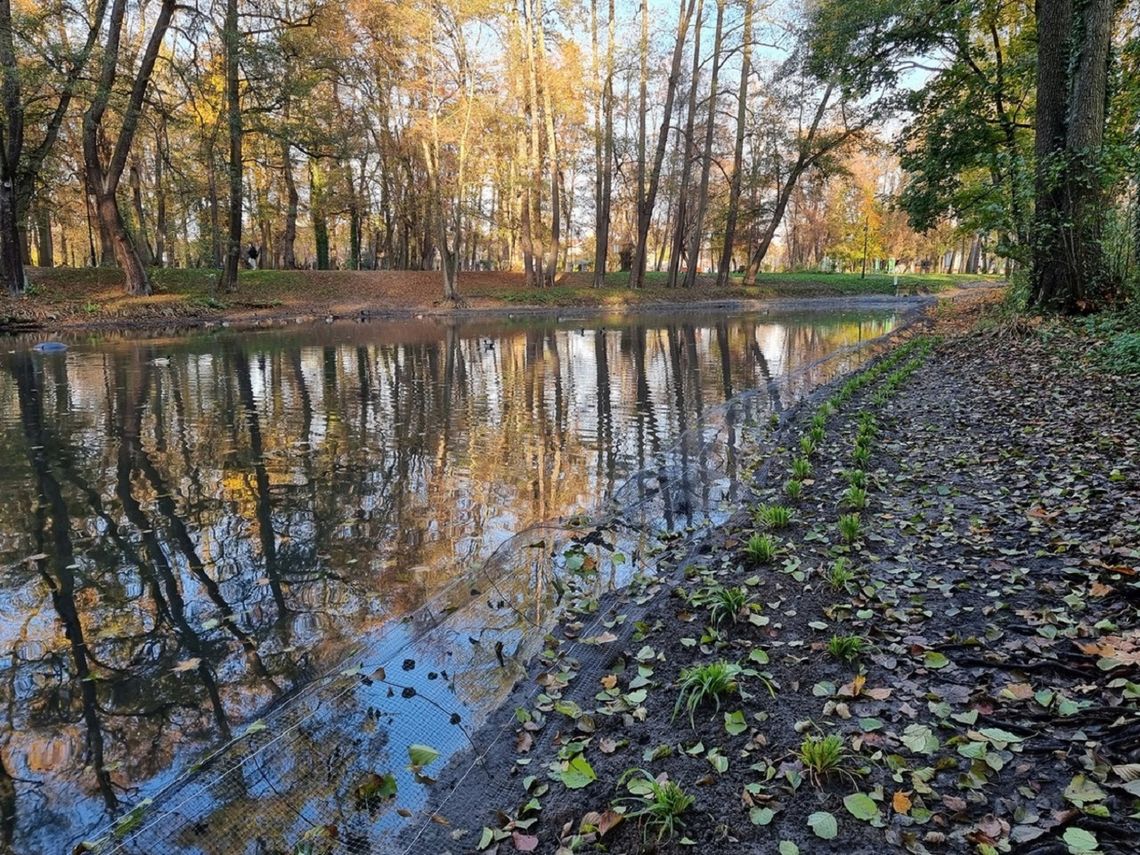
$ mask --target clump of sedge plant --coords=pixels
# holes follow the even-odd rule
[[[851,513],[840,516],[838,524],[840,534],[844,542],[848,544],[852,544],[859,539],[861,532],[861,519],[858,513]]]
[[[831,586],[836,589],[845,589],[854,580],[854,573],[850,566],[849,560],[845,557],[838,557],[831,565],[828,571],[827,576],[828,581]]]
[[[780,417],[778,413],[774,412],[769,416],[769,421],[770,427],[774,429],[779,426],[780,421]]]
[[[805,457],[800,457],[793,460],[791,470],[793,477],[800,480],[804,480],[811,474],[812,468],[810,461]]]
[[[768,563],[776,556],[778,549],[776,542],[770,535],[757,533],[752,535],[747,542],[745,548],[745,554],[753,563]]]
[[[800,437],[799,443],[802,454],[806,457],[810,457],[816,450],[816,443],[810,435],[805,435]]]
[[[716,583],[698,592],[693,599],[697,604],[707,607],[711,622],[718,627],[725,623],[735,623],[745,618],[753,605],[746,587],[725,587]]]
[[[809,435],[813,442],[813,444],[817,447],[822,443],[825,437],[825,429],[821,426],[813,426],[810,431]]]
[[[803,490],[803,485],[802,481],[793,478],[788,480],[784,486],[785,493],[789,499],[794,502],[799,501],[802,496]]]
[[[861,469],[866,467],[870,460],[871,453],[870,448],[864,445],[856,445],[852,453],[852,460]]]
[[[811,423],[812,429],[821,429],[825,427],[827,415],[823,412],[821,407],[821,410],[815,413]]]
[[[660,777],[654,777],[647,769],[628,769],[618,781],[625,785],[632,796],[618,799],[617,803],[628,802],[634,808],[625,814],[627,819],[637,819],[643,830],[644,839],[648,839],[649,834],[655,831],[657,844],[673,839],[682,823],[681,817],[694,805],[695,799],[663,773]]]
[[[867,484],[866,472],[862,469],[851,469],[844,471],[844,477],[850,487],[856,487],[861,489],[865,489]]]
[[[852,509],[861,510],[867,506],[868,495],[866,489],[853,486],[849,486],[843,495],[843,503]]]
[[[757,522],[771,529],[782,529],[790,525],[792,518],[792,511],[789,507],[781,505],[768,505],[760,508],[756,511],[755,516]]]
[[[722,698],[738,690],[737,680],[743,669],[737,664],[720,660],[714,662],[691,666],[682,670],[678,682],[679,693],[673,712],[672,721],[683,708],[689,715],[691,726],[695,727],[694,719],[697,708],[709,701],[713,702],[718,712]]]
[[[828,653],[835,658],[845,662],[852,662],[860,656],[865,647],[865,639],[857,635],[833,635],[827,645]]]
[[[852,757],[848,754],[843,737],[837,733],[824,736],[811,735],[804,738],[797,754],[809,777],[816,786],[820,786],[828,778],[841,775],[853,780],[856,774],[851,767]]]

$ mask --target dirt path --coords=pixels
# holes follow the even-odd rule
[[[1140,636],[1136,604],[1140,596],[1140,379],[1103,373],[1089,357],[1095,341],[1074,326],[1012,327],[973,333],[981,300],[936,316],[944,340],[917,339],[850,386],[837,386],[798,411],[787,425],[787,447],[757,471],[756,507],[779,503],[792,508],[791,525],[780,527],[743,511],[708,544],[700,561],[671,565],[669,552],[657,559],[660,579],[567,620],[533,675],[543,690],[522,712],[507,708],[475,742],[482,745],[505,733],[461,782],[444,775],[436,791],[439,814],[413,851],[635,852],[644,849],[727,853],[918,852],[1133,853],[1140,835]],[[677,783],[695,802],[679,816],[674,834],[618,814],[646,806],[628,787],[630,769]],[[675,716],[684,668],[713,661],[740,666],[717,709],[709,699]],[[789,501],[784,485],[818,414],[821,425],[799,501]],[[831,771],[806,764],[805,744],[834,736]],[[777,556],[757,561],[744,552],[749,537],[763,533],[774,539]],[[738,588],[747,606],[715,612],[712,604]],[[849,489],[855,469],[865,472],[866,506]]]

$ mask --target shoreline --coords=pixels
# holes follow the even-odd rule
[[[254,329],[323,322],[421,319],[428,318],[460,321],[490,317],[579,318],[626,315],[635,313],[752,311],[904,305],[923,306],[965,291],[1002,287],[999,281],[965,277],[950,282],[903,279],[897,290],[887,276],[829,282],[828,276],[802,277],[776,275],[754,288],[735,285],[719,289],[705,282],[692,289],[669,289],[656,284],[633,292],[613,285],[600,290],[571,285],[532,291],[521,287],[519,275],[467,274],[475,280],[459,305],[451,306],[403,283],[422,283],[425,274],[361,272],[259,271],[265,275],[220,300],[211,295],[205,271],[162,271],[170,281],[156,277],[156,293],[149,297],[129,297],[117,292],[107,270],[86,277],[83,271],[57,269],[37,272],[32,293],[19,298],[0,297],[0,334],[48,336],[79,331],[190,331],[221,328]]]

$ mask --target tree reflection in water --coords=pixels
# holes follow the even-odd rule
[[[705,445],[676,442],[680,434],[703,425],[704,413],[744,390],[761,389],[749,407],[726,415],[723,470],[734,494],[741,426],[765,421],[820,379],[797,369],[891,329],[891,312],[851,312],[581,323],[395,322],[78,344],[65,356],[41,357],[23,345],[7,355],[0,387],[0,567],[0,636],[5,718],[0,740],[0,834],[18,852],[60,852],[150,794],[247,723],[357,650],[376,646],[395,625],[516,533],[544,520],[589,512],[636,471],[647,470],[627,488],[640,500],[658,498],[666,527],[683,527],[725,497],[689,475],[707,465]],[[212,808],[216,825],[260,810],[286,795],[336,804],[345,782],[300,765],[293,755],[228,789]],[[347,700],[295,738],[346,756],[372,750],[398,723]],[[466,711],[495,703],[510,679],[486,679],[504,653],[479,642],[479,628],[472,633],[473,666],[438,682],[437,696]],[[541,617],[549,553],[537,548],[523,560],[527,571],[498,581],[495,595]],[[290,831],[265,844],[287,846]],[[433,656],[421,641],[416,657]]]

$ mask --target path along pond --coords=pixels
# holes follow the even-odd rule
[[[819,384],[861,363],[914,305],[883,304],[859,307],[557,319],[382,321],[145,337],[113,335],[69,339],[67,352],[36,353],[34,340],[8,339],[0,349],[0,806],[3,840],[17,853],[63,853],[88,840],[97,851],[282,853],[334,826],[342,845],[404,833],[426,802],[427,779],[408,768],[410,743],[440,751],[438,766],[469,745],[471,734],[516,682],[556,613],[565,574],[589,572],[600,593],[652,568],[651,540],[663,532],[690,532],[728,516],[749,473],[740,463],[759,446],[772,418]],[[594,530],[595,552],[566,551],[571,538]]]

